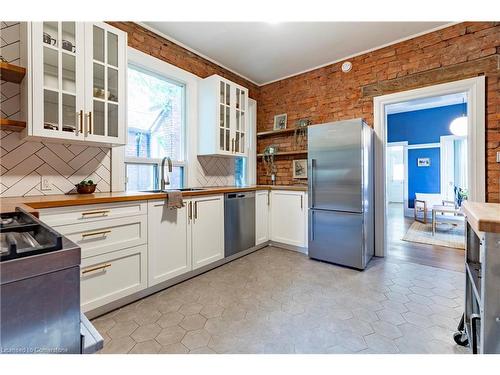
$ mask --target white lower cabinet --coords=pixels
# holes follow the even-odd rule
[[[299,191],[273,190],[271,193],[271,240],[276,242],[304,248],[307,247],[307,193]]]
[[[122,250],[92,257],[82,259],[81,266],[81,309],[84,312],[94,309],[141,290],[147,287],[147,244],[135,247],[129,248]]]
[[[192,209],[192,213],[188,219],[190,224],[190,232],[188,237],[190,241],[192,253],[192,266],[193,270],[209,264],[223,258],[224,256],[224,202],[223,195],[209,196],[191,199],[188,204],[190,209]]]
[[[256,191],[256,202],[255,200],[256,214],[255,216],[256,220],[256,236],[255,234],[256,245],[269,241],[269,227],[270,205],[270,196],[271,192],[267,190]]]
[[[168,209],[164,200],[148,201],[148,243],[149,249],[148,266],[148,274],[149,286],[151,286],[170,279],[189,271],[192,269],[191,258],[191,251],[188,251],[188,220],[187,213],[189,204],[181,209]]]
[[[97,221],[59,226],[55,227],[58,232],[62,234],[81,248],[81,257],[85,258],[144,244],[147,242],[147,215],[136,215],[129,217],[124,217],[102,221]]]
[[[148,201],[148,274],[149,286],[163,282],[190,271],[224,258],[224,203],[222,194],[215,196],[205,196],[198,198],[184,199],[184,208],[171,210],[166,207],[164,200]]]

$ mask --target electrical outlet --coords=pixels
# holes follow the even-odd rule
[[[41,190],[43,191],[52,190],[52,184],[49,177],[43,176],[42,175],[41,182]]]
[[[500,163],[500,152],[499,150],[496,154],[496,159],[497,163]]]

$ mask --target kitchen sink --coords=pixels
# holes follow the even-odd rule
[[[188,192],[191,191],[199,191],[206,190],[203,188],[182,188],[178,189],[171,189],[161,190],[161,189],[145,190],[140,192],[154,193],[158,193],[167,192],[170,190],[176,190]]]

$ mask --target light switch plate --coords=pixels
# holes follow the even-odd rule
[[[42,175],[41,182],[41,190],[44,191],[52,190],[51,185],[52,187],[52,184],[49,177],[43,176]]]

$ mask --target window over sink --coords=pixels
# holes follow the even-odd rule
[[[170,157],[173,165],[169,188],[182,188],[184,179],[185,159],[185,85],[139,66],[128,64],[128,126],[127,131],[128,139],[125,151],[126,175],[126,190],[150,190],[159,188],[158,174],[162,158]]]

